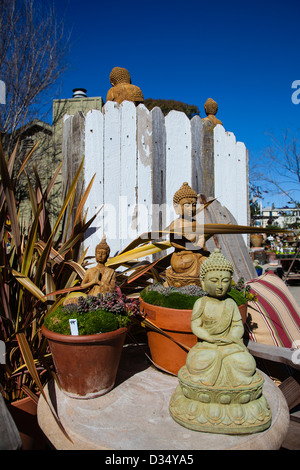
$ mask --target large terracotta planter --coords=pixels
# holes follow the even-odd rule
[[[128,329],[122,328],[111,332],[91,335],[64,335],[52,332],[43,325],[42,330],[43,335],[47,338],[52,355],[57,374],[62,389],[69,397],[85,399],[92,398],[105,394],[110,391],[114,385],[125,339]]]
[[[7,407],[19,431],[22,442],[22,450],[44,450],[46,447],[46,440],[43,433],[39,427],[37,419],[37,405],[29,396],[24,398],[8,404]]]
[[[191,332],[191,316],[192,310],[184,310],[161,307],[149,304],[140,299],[140,310],[145,313],[150,321],[164,331],[175,340],[184,345],[190,348],[194,346],[197,342],[197,337]],[[188,350],[180,346],[170,339],[157,332],[149,330],[147,334],[151,357],[155,365],[161,369],[170,373],[177,375],[178,371],[185,363]]]
[[[167,308],[149,304],[140,299],[140,310],[146,314],[146,318],[150,320],[153,324],[161,329],[176,341],[189,348],[191,348],[196,344],[198,339],[191,331],[191,318],[192,310],[184,310]],[[188,350],[158,332],[153,331],[149,329],[147,332],[148,342],[153,363],[159,368],[176,376],[181,367],[185,365]],[[239,308],[243,323],[245,323],[247,314],[247,303]]]

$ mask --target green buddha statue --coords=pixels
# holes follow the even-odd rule
[[[200,270],[200,277],[202,288],[209,294],[197,300],[192,311],[191,324],[192,331],[199,339],[196,345],[189,351],[185,364],[178,373],[179,384],[170,401],[170,412],[173,419],[185,427],[195,430],[207,432],[230,434],[247,434],[262,431],[269,427],[271,423],[271,412],[262,391],[264,380],[262,376],[256,369],[256,362],[245,346],[242,339],[244,330],[239,310],[234,300],[227,296],[231,286],[233,266],[217,249],[202,263]]]

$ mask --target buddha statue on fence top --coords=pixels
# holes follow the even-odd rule
[[[186,363],[178,372],[179,384],[170,400],[170,413],[174,420],[185,427],[199,431],[229,434],[246,434],[262,431],[269,427],[271,422],[271,412],[262,392],[264,380],[262,376],[256,369],[256,362],[243,343],[243,336],[244,330],[239,310],[233,299],[227,296],[231,286],[233,266],[217,249],[202,263],[200,270],[201,285],[208,295],[200,298],[196,301],[192,312],[191,323],[192,332],[199,338],[198,344],[191,348],[187,356]]]
[[[87,289],[87,294],[95,296],[99,293],[104,294],[108,292],[114,292],[116,288],[116,275],[114,270],[110,268],[105,266],[105,264],[108,258],[110,253],[110,249],[108,245],[104,236],[101,242],[96,246],[95,253],[97,263],[96,267],[88,268],[82,280],[81,287]]]
[[[108,91],[106,101],[114,101],[120,104],[125,100],[134,102],[136,106],[137,105],[144,102],[143,94],[140,88],[136,86],[131,84],[131,78],[129,72],[124,68],[118,67],[114,67],[110,74],[110,81],[112,88]]]
[[[171,267],[166,270],[167,285],[178,287],[190,284],[200,285],[199,276],[199,271],[201,264],[209,253],[205,249],[205,243],[204,234],[201,226],[195,221],[197,201],[197,193],[191,188],[187,182],[184,182],[179,190],[174,194],[173,201],[175,211],[178,216],[170,225],[170,230],[175,231],[170,236],[170,240],[175,249],[171,259]]]
[[[204,107],[207,117],[202,119],[204,122],[209,120],[214,126],[218,124],[224,125],[222,123],[216,116],[218,110],[218,106],[216,102],[211,98],[208,98],[205,104],[204,103]]]

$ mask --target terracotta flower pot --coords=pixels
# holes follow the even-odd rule
[[[91,335],[64,335],[52,332],[43,325],[42,330],[43,335],[47,338],[52,355],[57,374],[62,390],[68,395],[74,398],[88,399],[102,395],[110,391],[114,385],[118,369],[124,343],[128,328],[121,328],[111,332]]]
[[[190,348],[197,343],[197,337],[191,332],[191,318],[192,310],[184,310],[162,307],[146,303],[140,298],[140,310],[146,314],[148,319],[154,324],[163,330],[175,340]],[[185,363],[187,354],[187,350],[180,346],[170,339],[157,332],[149,330],[147,331],[148,343],[150,350],[152,360],[156,366],[170,373],[177,375],[178,371]]]
[[[191,331],[191,318],[192,310],[186,310],[161,307],[147,303],[140,299],[140,310],[146,314],[146,318],[150,320],[156,326],[163,330],[176,341],[190,348],[196,344],[198,339]],[[164,336],[161,333],[150,330],[147,331],[148,343],[152,360],[157,367],[176,376],[179,370],[186,362],[186,358],[188,351],[170,339]],[[247,303],[239,307],[243,323],[245,323],[247,314]]]
[[[25,398],[18,400],[7,405],[9,411],[19,431],[22,442],[22,450],[44,450],[46,447],[46,440],[42,431],[39,427],[37,419],[37,404],[29,397],[25,397]]]

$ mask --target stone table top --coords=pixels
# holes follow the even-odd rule
[[[169,413],[169,402],[172,394],[178,384],[178,378],[154,368],[139,347],[130,345],[124,348],[115,387],[108,393],[100,397],[87,400],[71,398],[64,394],[53,381],[45,387],[45,393],[55,409],[65,430],[72,441],[68,440],[57,424],[44,398],[40,398],[38,406],[38,421],[42,430],[55,449],[62,450],[191,450],[272,450],[279,449],[287,433],[289,424],[289,411],[282,393],[269,377],[262,373],[265,379],[263,392],[269,404],[272,414],[272,423],[269,429],[260,433],[240,436],[197,432],[184,428],[173,420]]]

